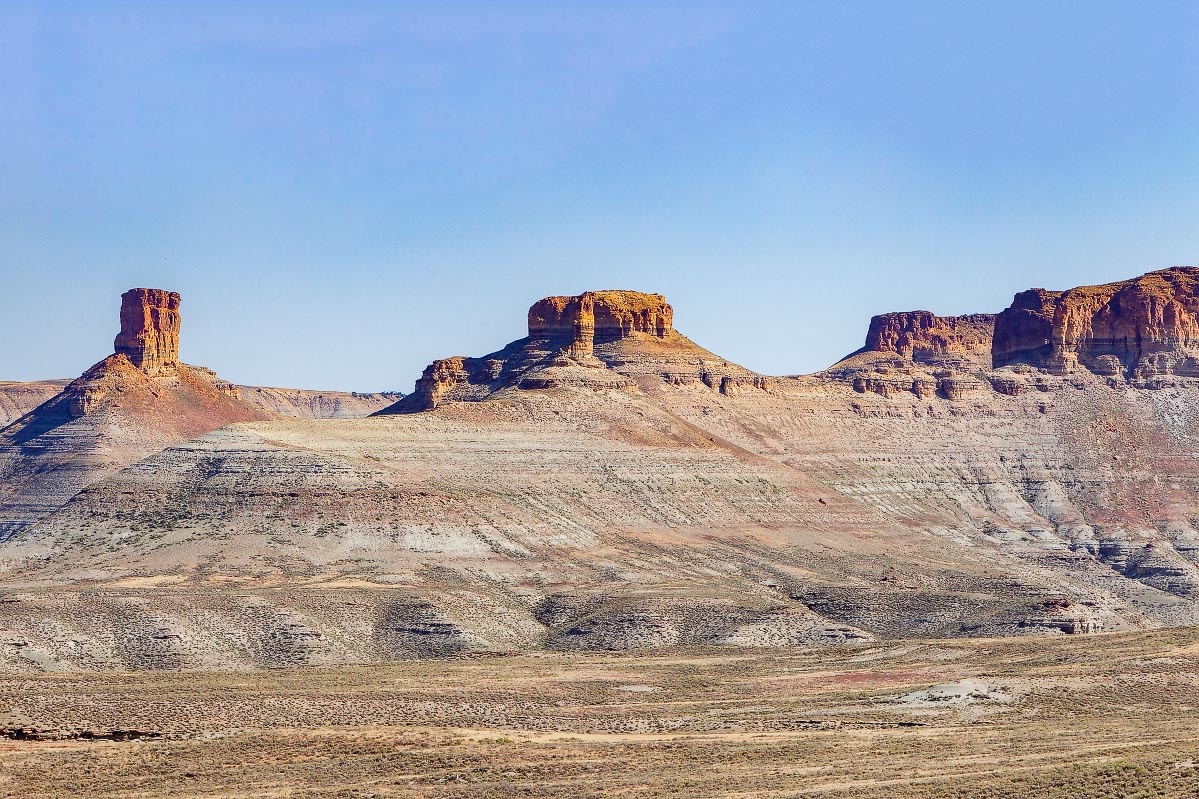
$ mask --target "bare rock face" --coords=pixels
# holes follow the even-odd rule
[[[568,351],[573,354],[588,355],[592,353],[594,344],[626,338],[634,333],[642,333],[662,338],[668,335],[672,328],[673,310],[662,295],[627,291],[584,292],[574,297],[560,296],[548,297],[537,302],[529,309],[528,320],[529,338],[568,341]]]
[[[878,315],[872,318],[864,346],[823,372],[819,376],[849,383],[857,393],[872,393],[887,397],[913,396],[923,399],[939,396],[946,399],[960,400],[983,385],[975,376],[991,369],[991,353],[995,314],[977,314],[940,317],[928,311],[919,310]]]
[[[438,360],[429,365],[417,382],[414,392],[380,413],[409,413],[432,409],[447,401],[481,401],[504,389],[539,390],[578,388],[601,390],[629,388],[635,384],[634,373],[648,372],[663,380],[702,381],[715,390],[730,375],[741,383],[726,382],[723,388],[732,391],[745,386],[767,390],[749,380],[757,376],[721,360],[718,372],[710,369],[706,362],[717,359],[672,330],[673,310],[662,295],[630,291],[606,290],[571,296],[551,296],[534,303],[528,311],[528,336],[482,358],[457,356]]]
[[[417,382],[413,395],[417,397],[423,409],[435,408],[443,396],[459,385],[470,381],[470,372],[467,367],[468,359],[460,355],[448,358],[436,360],[426,368]]]
[[[893,353],[917,362],[928,362],[942,355],[990,353],[995,323],[995,314],[975,314],[960,316],[938,317],[927,310],[883,314],[872,317],[863,351]]]
[[[1173,375],[1189,377],[1199,376],[1199,267],[1173,267],[1126,281],[1096,286],[1084,286],[1061,292],[1033,289],[1017,294],[1011,306],[997,317],[992,352],[995,367],[1024,363],[1059,375],[1086,370],[1098,375],[1146,383]]]
[[[135,367],[152,377],[175,375],[179,365],[179,336],[181,320],[179,310],[181,298],[178,293],[159,289],[135,288],[123,293],[120,317],[121,329],[114,342],[114,353],[126,356]]]

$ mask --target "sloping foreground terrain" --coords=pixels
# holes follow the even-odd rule
[[[660,295],[605,291],[539,301],[529,311],[529,336],[485,357],[443,359],[427,368],[413,393],[369,420],[263,420],[230,425],[153,454],[85,488],[0,546],[4,572],[0,664],[9,669],[177,668],[374,662],[475,650],[584,651],[690,645],[799,646],[894,638],[1085,633],[1199,623],[1196,415],[1199,411],[1196,269],[1176,268],[1117,284],[1058,292],[1023,292],[1003,314],[947,319],[918,311],[874,320],[865,348],[822,374],[791,379],[760,376],[703,349],[672,328],[672,309]]]
[[[1053,638],[963,639],[848,645],[835,649],[665,651],[632,657],[612,654],[469,657],[370,666],[229,673],[41,674],[0,678],[0,797],[335,797],[642,797],[892,797],[896,799],[1194,797],[1199,789],[1193,734],[1199,707],[1199,638],[1193,628]]]

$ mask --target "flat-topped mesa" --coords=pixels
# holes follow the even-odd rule
[[[577,296],[556,296],[543,299],[531,306],[528,315],[529,339],[559,341],[573,355],[591,355],[594,344],[618,340],[639,332],[665,339],[672,330],[673,310],[662,295],[628,291],[609,290],[583,293]]]
[[[180,294],[159,289],[135,288],[123,293],[120,317],[121,329],[114,342],[115,353],[126,356],[133,365],[152,377],[176,375],[179,367],[179,336],[181,321],[179,310],[181,299]]]
[[[893,353],[917,362],[926,362],[945,356],[964,355],[973,356],[990,353],[995,323],[995,314],[975,314],[960,316],[939,317],[928,311],[919,311],[888,313],[872,317],[863,351]]]
[[[1033,289],[1016,294],[1012,305],[998,316],[992,348],[994,367],[1023,363],[1060,375],[1088,369],[1095,374],[1151,383],[1169,375],[1199,377],[1199,267],[1176,267],[1154,272],[1130,280],[1096,286],[1083,286],[1061,292]]]
[[[669,383],[688,379],[731,391],[749,386],[762,388],[769,382],[720,358],[693,344],[673,330],[673,310],[662,295],[630,291],[608,290],[582,293],[576,296],[553,296],[538,300],[528,310],[528,336],[481,358],[459,357],[440,359],[425,369],[413,392],[378,414],[410,413],[433,409],[447,402],[482,401],[506,389],[535,391],[568,388],[602,390],[635,387],[637,377],[656,377]]]

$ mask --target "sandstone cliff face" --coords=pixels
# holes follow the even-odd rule
[[[1147,274],[1131,280],[1096,286],[1084,286],[1061,292],[1034,289],[1017,294],[1012,305],[997,317],[992,353],[994,365],[1027,364],[1059,375],[1086,370],[1102,376],[1147,383],[1171,376],[1199,377],[1199,268],[1177,267]]]
[[[926,362],[938,356],[969,354],[990,353],[996,317],[991,314],[939,317],[928,311],[918,311],[890,313],[872,317],[863,350],[875,352],[890,352],[918,362]]]
[[[176,374],[179,363],[179,336],[181,320],[179,310],[181,298],[178,293],[157,289],[137,288],[123,293],[120,317],[121,329],[114,342],[114,353],[126,355],[132,364],[150,376],[164,376]]]
[[[444,396],[456,387],[470,382],[471,374],[467,366],[472,360],[459,355],[449,358],[436,360],[426,368],[417,382],[413,394],[406,398],[416,410],[426,410],[436,407]]]
[[[529,391],[574,388],[597,390],[628,389],[647,379],[673,384],[701,384],[712,390],[727,393],[743,390],[773,391],[773,382],[705,351],[673,329],[673,309],[660,294],[610,290],[544,298],[531,306],[528,313],[528,336],[482,358],[457,356],[436,361],[426,368],[412,393],[380,413],[409,413],[429,410],[447,401],[480,401],[510,388]]]
[[[988,386],[997,393],[1014,396],[1029,390],[1048,391],[1058,377],[1075,386],[1097,378],[1114,385],[1130,384],[1139,388],[1160,389],[1179,386],[1199,376],[1199,267],[1175,267],[1121,282],[1056,291],[1033,289],[1017,293],[1010,307],[995,316],[980,314],[957,317],[938,317],[924,311],[880,315],[872,319],[865,347],[818,375],[851,384],[859,393],[874,393],[889,397],[937,395],[958,400]]]
[[[992,346],[993,365],[999,367],[1022,361],[1026,362],[1043,363],[1052,353],[1053,319],[1057,303],[1064,292],[1031,289],[1016,294],[1011,305],[997,316]]]
[[[627,291],[609,291],[587,292],[576,297],[556,296],[540,300],[530,308],[528,316],[529,338],[569,341],[569,352],[580,354],[592,354],[594,343],[623,339],[634,333],[642,333],[662,338],[667,336],[672,326],[673,310],[662,295]]]
[[[889,397],[910,394],[920,398],[938,396],[953,400],[961,399],[977,390],[983,385],[977,376],[991,368],[991,353],[995,316],[991,314],[976,314],[942,317],[920,310],[879,315],[872,317],[864,347],[821,373],[821,377],[849,383],[859,393],[874,393]]]

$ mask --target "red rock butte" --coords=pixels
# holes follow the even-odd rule
[[[134,366],[150,376],[169,376],[177,373],[179,364],[179,336],[181,321],[179,310],[181,299],[180,294],[159,289],[135,288],[123,293],[120,317],[121,329],[114,342],[114,353],[126,356]]]
[[[593,344],[625,338],[636,332],[663,338],[670,334],[674,311],[662,295],[630,291],[606,290],[586,293],[576,296],[551,296],[538,301],[528,310],[528,338],[570,341],[572,351],[582,354],[591,353]]]
[[[1017,294],[1011,306],[997,317],[992,351],[994,367],[1023,362],[1058,375],[1086,369],[1101,375],[1120,376],[1142,380],[1159,378],[1164,375],[1199,376],[1199,267],[1174,267],[1120,282],[1055,291],[1034,288]]]
[[[444,401],[480,400],[509,385],[526,390],[585,385],[591,388],[612,388],[632,385],[629,375],[608,371],[606,359],[612,360],[614,349],[624,349],[626,344],[636,351],[644,344],[667,346],[650,346],[661,356],[664,349],[677,357],[684,348],[695,350],[686,360],[691,369],[707,355],[672,329],[673,309],[660,294],[615,290],[584,292],[576,296],[552,296],[537,301],[528,310],[528,336],[482,358],[458,356],[437,360],[425,369],[413,393],[378,413],[410,413],[435,408]],[[625,351],[617,359],[626,367],[644,357]],[[720,381],[724,374],[708,375],[708,380]]]
[[[928,311],[919,310],[908,312],[898,312],[874,316],[871,320],[863,350],[871,352],[892,352],[919,362],[927,357],[959,353],[990,352],[996,316],[991,314],[939,317]]]

